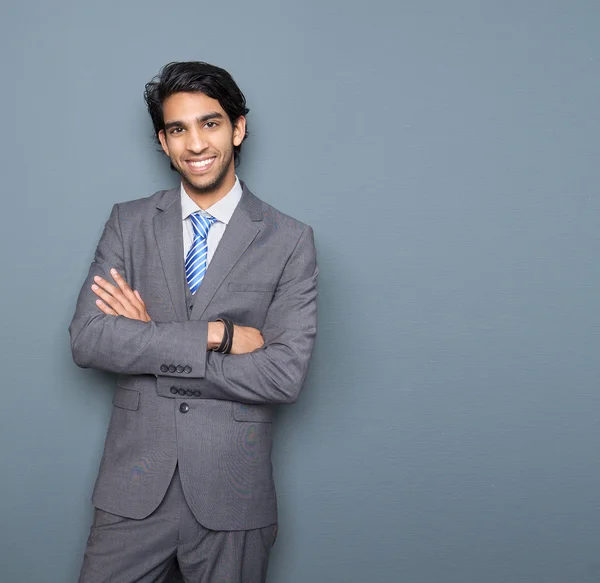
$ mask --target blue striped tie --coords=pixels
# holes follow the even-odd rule
[[[207,240],[208,233],[211,226],[216,220],[213,216],[206,216],[197,212],[190,215],[194,232],[194,237],[192,245],[187,254],[185,262],[186,279],[190,290],[193,295],[196,292],[200,285],[207,269],[207,255],[208,251]]]

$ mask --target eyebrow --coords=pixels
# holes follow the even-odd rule
[[[224,119],[224,115],[216,111],[215,112],[211,112],[197,118],[195,121],[199,123],[203,123],[210,120],[215,119]],[[174,127],[185,127],[186,123],[178,120],[170,121],[165,124],[165,129],[167,130]]]

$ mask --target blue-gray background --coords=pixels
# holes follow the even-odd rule
[[[2,392],[0,419],[0,580],[4,583],[76,582],[91,516],[90,496],[111,408],[110,376],[79,369],[71,362],[67,331],[77,293],[113,202],[145,196],[177,182],[156,148],[142,98],[143,85],[169,60],[202,59],[229,69],[248,97],[250,132],[239,173],[260,197],[315,227],[320,263],[320,332],[310,377],[299,403],[279,414],[275,455],[281,528],[271,563],[269,582],[412,583],[597,583],[600,579],[600,492],[599,301],[600,5],[594,1],[524,1],[298,2],[82,2],[34,0],[2,5],[0,23],[1,186]]]

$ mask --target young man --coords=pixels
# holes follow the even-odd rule
[[[277,532],[277,511],[271,464],[273,405],[294,403],[305,379],[316,330],[316,260],[312,229],[257,199],[235,175],[235,164],[247,131],[245,98],[227,71],[202,62],[169,63],[146,87],[145,97],[157,137],[172,166],[182,176],[180,187],[114,206],[79,297],[70,330],[73,358],[77,364],[118,373],[111,420],[93,497],[95,512],[79,582],[145,583],[163,581],[176,560],[186,582],[264,582],[269,554]]]

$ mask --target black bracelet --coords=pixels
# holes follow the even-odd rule
[[[234,327],[233,321],[228,320],[224,320],[224,324],[226,328],[227,332],[227,343],[223,350],[223,354],[229,354],[231,351],[233,343]]]
[[[220,344],[214,351],[226,354],[230,353],[232,347],[234,326],[231,321],[223,318],[217,318],[217,321],[223,322],[224,328],[224,332],[222,340]]]
[[[220,344],[217,348],[214,349],[214,351],[222,353],[224,350],[227,344],[228,336],[227,325],[225,324],[225,320],[219,317],[216,321],[223,323],[224,327],[224,330],[222,340]]]

